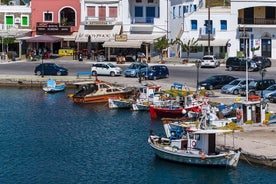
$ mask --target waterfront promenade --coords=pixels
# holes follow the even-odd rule
[[[251,163],[259,163],[273,167],[276,167],[276,156],[275,152],[276,148],[276,124],[272,125],[266,126],[262,124],[255,124],[253,125],[247,125],[243,126],[244,131],[240,132],[236,132],[234,135],[234,147],[237,148],[242,148],[242,154],[241,158]],[[42,78],[38,76],[32,75],[18,75],[10,74],[6,75],[0,74],[0,84],[10,86],[42,86],[48,78],[46,77]],[[137,78],[127,78],[121,77],[119,82],[116,77],[102,77],[101,75],[100,79],[104,81],[115,82],[127,86],[138,86],[148,84],[157,84],[161,85],[163,89],[170,89],[172,83],[168,83],[168,81],[161,80],[155,81],[143,81],[139,83]],[[235,96],[231,95],[221,95],[219,91],[215,91],[214,95],[209,97],[210,101],[215,102],[227,104],[233,103]],[[64,81],[70,86],[72,83],[85,80],[92,80],[88,78],[81,78],[77,79],[76,76],[54,76],[50,78],[56,79],[60,81]],[[180,67],[189,67],[193,64],[183,64],[179,61],[174,62],[167,62],[166,64],[176,65]],[[275,113],[276,111],[276,104],[269,103],[269,110]],[[223,144],[224,142],[224,137],[219,137],[218,141]],[[227,146],[233,146],[232,141],[227,142]],[[233,138],[230,137],[226,140],[232,140]],[[25,61],[16,61],[19,62],[27,62]],[[1,64],[7,64],[6,62]]]

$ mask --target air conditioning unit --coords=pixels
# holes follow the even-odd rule
[[[20,24],[21,22],[21,18],[20,17],[16,17],[14,21],[15,24]]]

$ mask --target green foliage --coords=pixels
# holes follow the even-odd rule
[[[9,37],[5,38],[4,36],[3,39],[4,44],[11,44],[15,42],[15,38]],[[1,41],[2,39],[2,37],[0,37]]]
[[[158,38],[156,42],[154,44],[154,48],[158,51],[162,53],[162,50],[168,48],[170,44],[169,41],[170,40],[164,37],[160,38]]]
[[[182,49],[182,51],[187,52],[187,57],[189,61],[190,54],[191,52],[195,52],[202,49],[202,48],[203,47],[198,45],[198,40],[194,38],[190,39],[192,40],[188,40],[188,42],[185,42],[179,39],[177,39],[174,41],[173,42],[175,45],[176,43],[180,45]]]

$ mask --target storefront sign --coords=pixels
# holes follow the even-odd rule
[[[121,35],[117,34],[115,36],[115,41],[127,41],[127,35],[125,34],[119,34]]]
[[[36,31],[42,33],[52,33],[56,34],[61,33],[70,33],[70,27],[59,27],[61,26],[57,23],[51,23],[39,22],[36,27]]]

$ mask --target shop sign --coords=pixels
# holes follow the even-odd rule
[[[119,34],[121,35],[117,34],[115,36],[115,41],[127,41],[127,35],[125,34]]]

